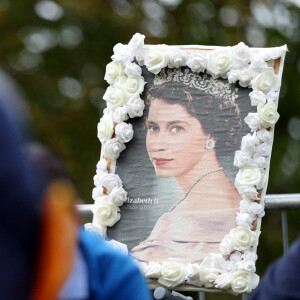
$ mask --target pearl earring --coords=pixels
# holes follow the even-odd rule
[[[208,139],[206,142],[205,148],[209,150],[213,149],[215,146],[215,141],[211,139]]]

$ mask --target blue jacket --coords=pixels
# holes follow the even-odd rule
[[[82,230],[80,233],[80,239],[79,246],[87,263],[88,271],[90,296],[89,300],[151,300],[150,292],[142,275],[135,263],[128,257],[104,243],[105,242],[95,235]]]
[[[271,266],[259,285],[254,291],[251,296],[250,300],[293,300],[300,299],[300,277],[299,273],[300,267],[300,242],[299,237],[285,255]]]

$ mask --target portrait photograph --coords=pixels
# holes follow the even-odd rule
[[[129,120],[135,133],[133,139],[126,145],[126,149],[116,162],[115,171],[122,179],[124,188],[127,192],[127,198],[122,207],[122,217],[114,226],[108,228],[107,236],[127,245],[133,257],[142,262],[148,263],[152,261],[160,263],[169,258],[177,258],[184,263],[201,263],[203,259],[211,253],[219,253],[221,240],[236,226],[236,218],[241,197],[233,183],[238,170],[234,165],[234,153],[240,148],[242,137],[251,132],[243,120],[252,109],[249,100],[249,90],[220,78],[216,79],[205,73],[195,73],[186,67],[172,69],[167,67],[155,76],[144,67],[142,74],[146,82],[145,89],[141,97],[145,104],[144,114],[139,118]]]
[[[236,294],[255,289],[260,279],[255,272],[256,254],[261,228],[261,218],[265,215],[264,204],[268,180],[275,125],[279,118],[277,111],[286,46],[271,48],[250,48],[242,42],[230,47],[192,45],[170,46],[164,44],[154,45],[143,44],[145,36],[136,33],[127,45],[117,44],[113,50],[112,61],[106,67],[105,79],[109,85],[103,96],[106,106],[98,125],[98,137],[101,143],[101,155],[96,167],[92,197],[95,201],[93,208],[93,222],[85,225],[86,229],[104,237],[109,244],[132,257],[140,267],[152,287],[160,285],[169,288],[198,291],[203,289],[214,290],[225,290]],[[235,285],[242,280],[246,284],[241,290]]]

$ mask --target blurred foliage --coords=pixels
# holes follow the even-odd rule
[[[287,44],[289,49],[285,64],[279,108],[281,117],[276,127],[269,182],[268,193],[300,193],[300,169],[299,165],[300,145],[300,103],[299,99],[300,63],[300,0],[281,1],[193,0],[188,1],[174,0],[121,0],[99,1],[95,0],[21,1],[0,0],[0,33],[1,37],[0,52],[1,67],[15,79],[25,92],[32,119],[32,124],[38,140],[52,148],[64,162],[74,178],[81,196],[87,203],[91,203],[91,194],[96,164],[100,153],[100,145],[96,137],[97,124],[105,103],[101,99],[107,85],[103,79],[106,65],[110,60],[113,46],[117,43],[127,43],[135,32],[146,34],[146,43],[221,45],[234,45],[241,41],[253,47],[269,47]],[[258,273],[262,275],[268,264],[282,253],[281,236],[277,233],[281,231],[280,213],[268,213],[263,221],[259,250]],[[298,212],[289,212],[290,240],[297,238],[300,224]]]

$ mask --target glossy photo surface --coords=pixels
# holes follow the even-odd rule
[[[234,179],[238,170],[233,164],[234,154],[240,147],[242,137],[250,131],[243,120],[251,110],[248,90],[222,79],[213,79],[210,75],[192,73],[188,68],[170,69],[166,68],[157,75],[150,74],[144,67],[143,75],[147,83],[142,98],[146,103],[143,117],[130,120],[134,129],[134,137],[116,163],[116,172],[120,177],[128,194],[127,200],[122,207],[122,218],[114,227],[108,229],[108,237],[126,244],[134,257],[144,262],[156,261],[160,263],[170,257],[179,258],[185,263],[200,263],[209,253],[219,253],[220,242],[229,231],[236,226],[236,214],[239,210],[240,197],[234,185]]]

